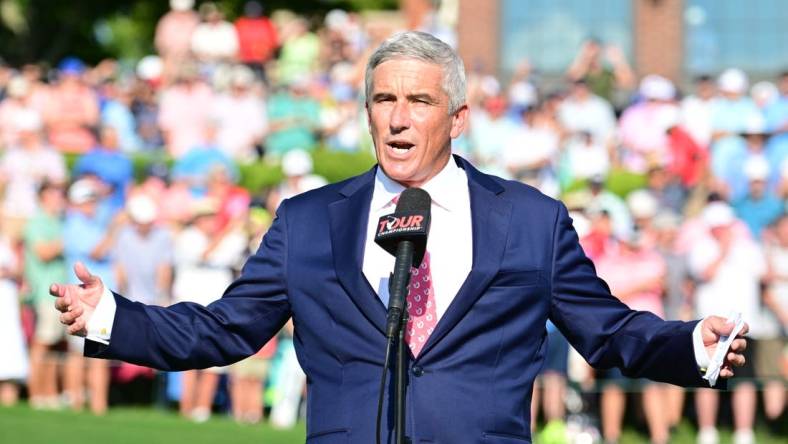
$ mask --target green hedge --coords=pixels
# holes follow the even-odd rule
[[[323,177],[330,182],[336,182],[364,172],[375,164],[374,154],[366,151],[350,152],[336,152],[321,148],[311,152],[314,165],[314,173]],[[262,160],[251,163],[239,163],[240,179],[239,184],[254,194],[266,188],[274,186],[281,182],[284,178],[279,161]],[[131,155],[135,177],[138,182],[142,181],[150,171],[150,167],[155,163],[164,163],[169,169],[175,161],[159,153],[136,153]],[[72,172],[79,155],[67,154],[66,161],[68,168]]]

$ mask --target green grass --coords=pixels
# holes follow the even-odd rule
[[[218,416],[205,423],[197,424],[181,418],[174,412],[164,411],[147,408],[113,408],[104,417],[96,417],[88,413],[35,411],[24,405],[10,408],[0,408],[0,444],[36,444],[40,443],[75,444],[98,443],[127,444],[153,444],[164,443],[213,444],[223,442],[238,444],[248,443],[261,444],[281,444],[304,443],[305,431],[303,423],[293,430],[279,431],[265,425],[249,426],[237,424],[226,416]]]
[[[303,422],[293,430],[275,430],[265,425],[249,426],[236,424],[226,416],[219,415],[202,424],[197,424],[181,418],[173,411],[165,411],[148,408],[112,408],[106,416],[96,417],[88,413],[37,411],[32,410],[25,405],[10,408],[0,408],[0,444],[79,444],[94,443],[131,444],[185,443],[192,444],[211,444],[225,442],[236,444],[284,444],[303,443],[306,437]],[[672,444],[695,444],[695,428],[685,420],[671,439]],[[626,428],[620,444],[648,444],[648,438],[637,429]],[[756,443],[761,444],[782,444],[786,442],[786,436],[774,436],[761,429],[756,431]],[[730,430],[721,429],[721,444],[732,443]]]

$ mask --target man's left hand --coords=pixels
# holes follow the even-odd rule
[[[716,316],[710,316],[703,321],[701,329],[703,344],[710,359],[714,354],[720,337],[726,336],[732,332],[735,324],[722,317]],[[731,378],[734,374],[733,367],[739,367],[745,365],[745,358],[742,353],[746,349],[747,345],[746,339],[743,336],[749,331],[749,326],[745,323],[737,338],[732,342],[730,347],[726,354],[725,359],[719,374],[721,378]]]

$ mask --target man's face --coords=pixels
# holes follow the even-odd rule
[[[451,152],[451,139],[459,136],[465,128],[469,108],[465,104],[451,116],[448,111],[449,99],[442,87],[443,73],[441,66],[414,59],[395,59],[384,62],[376,67],[372,75],[372,90],[367,106],[369,128],[375,147],[377,159],[384,172],[392,179],[407,187],[419,187],[437,174],[448,162]]]

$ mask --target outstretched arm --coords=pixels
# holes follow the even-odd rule
[[[241,277],[229,286],[222,298],[206,307],[195,303],[179,303],[166,308],[129,301],[121,296],[106,293],[98,278],[78,275],[83,282],[81,286],[55,284],[52,289],[57,308],[63,312],[62,319],[71,334],[86,335],[88,322],[103,294],[113,299],[116,306],[108,345],[86,340],[85,351],[86,356],[119,360],[166,370],[182,370],[224,365],[237,361],[258,351],[269,339],[279,331],[292,314],[286,291],[287,226],[282,205],[276,220],[262,242],[260,249],[245,264]],[[78,299],[80,304],[73,303]]]

